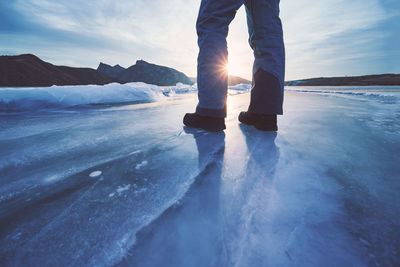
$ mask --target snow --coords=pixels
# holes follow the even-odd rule
[[[0,111],[10,111],[35,110],[45,108],[54,108],[67,107],[81,105],[115,103],[121,103],[141,101],[149,101],[158,100],[163,98],[163,91],[161,87],[138,82],[125,84],[113,83],[102,86],[100,85],[74,86],[60,86],[29,88],[4,88],[0,89]]]
[[[125,84],[113,83],[105,85],[67,86],[38,87],[24,88],[0,88],[0,111],[9,112],[33,111],[47,109],[57,109],[75,106],[91,105],[122,104],[161,101],[178,94],[183,94],[192,93],[197,91],[197,84],[191,85],[186,85],[178,82],[176,86],[163,87],[139,82]],[[234,94],[243,93],[248,91],[251,86],[247,84],[241,84],[229,87],[229,93]]]
[[[164,87],[163,90],[164,95],[168,96],[172,96],[176,94],[183,94],[187,93],[196,92],[197,90],[197,84],[191,85],[186,85],[181,83],[177,83],[176,86],[170,87]]]
[[[351,87],[339,86],[335,87],[323,86],[310,87],[294,86],[288,86],[285,88],[287,91],[308,92],[330,95],[331,96],[344,97],[354,99],[358,99],[361,97],[375,98],[377,100],[388,103],[396,103],[398,99],[398,93],[400,89],[400,86],[367,86]]]
[[[43,109],[39,112],[1,112],[0,117],[0,255],[2,266],[36,265],[41,266],[66,265],[91,266],[397,266],[400,262],[400,218],[399,173],[398,154],[400,150],[400,88],[388,87],[366,88],[286,88],[284,115],[279,117],[279,131],[275,133],[260,132],[251,127],[237,124],[237,114],[248,107],[249,93],[228,96],[227,129],[222,133],[210,133],[181,127],[184,112],[192,112],[196,104],[195,89],[184,93],[164,94],[165,88],[133,84],[123,86],[123,94],[133,91],[148,92],[147,97],[155,95],[151,103],[136,104],[129,101],[124,104],[115,98],[112,105],[98,105],[86,110],[79,107]],[[68,99],[78,102],[78,90],[74,89],[76,94]],[[19,89],[6,90],[39,90],[42,98],[44,89]],[[105,93],[100,91],[96,97],[104,99]],[[248,85],[237,89],[246,93]],[[84,102],[94,102],[89,96]],[[94,173],[102,179],[92,179]]]
[[[232,95],[244,93],[250,91],[251,87],[251,84],[245,84],[241,83],[233,86],[229,86],[228,91],[230,95]]]

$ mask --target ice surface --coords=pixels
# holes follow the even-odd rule
[[[228,96],[227,128],[224,133],[211,133],[183,128],[181,120],[185,112],[194,111],[197,97],[192,93],[166,96],[159,90],[161,98],[170,100],[151,103],[98,106],[88,109],[77,108],[44,110],[30,113],[0,113],[0,265],[5,266],[63,266],[67,265],[124,266],[381,266],[397,266],[400,262],[400,187],[398,155],[400,151],[400,93],[392,88],[378,88],[374,90],[337,88],[322,89],[304,88],[298,92],[288,91],[285,97],[285,115],[279,118],[278,134],[258,132],[254,128],[237,124],[237,114],[248,107],[249,94]],[[92,179],[89,174],[101,170],[101,179]]]
[[[147,165],[148,162],[145,160],[143,161],[142,162],[137,164],[135,168],[138,170],[142,168],[143,166]]]
[[[251,84],[237,84],[239,85],[229,86],[229,87],[228,91],[230,95],[240,94],[246,92],[248,92],[251,88]]]
[[[95,171],[89,174],[89,176],[93,178],[99,177],[102,173],[101,171]]]

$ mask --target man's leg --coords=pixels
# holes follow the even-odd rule
[[[222,118],[226,117],[227,77],[226,67],[228,54],[226,38],[228,34],[228,26],[233,19],[237,11],[243,3],[243,0],[202,0],[196,26],[198,37],[199,52],[198,59],[197,77],[198,87],[198,96],[199,102],[196,109],[196,113],[203,116]]]
[[[254,52],[255,61],[253,67],[253,87],[251,93],[251,100],[249,108],[249,112],[257,114],[265,114],[274,115],[283,113],[282,106],[283,102],[284,88],[285,56],[285,51],[284,47],[282,25],[279,16],[279,0],[246,0],[245,3],[249,33],[249,43]]]

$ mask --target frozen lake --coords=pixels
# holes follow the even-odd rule
[[[113,266],[400,266],[400,87],[356,88],[290,88],[286,91],[284,116],[279,117],[277,134],[260,132],[251,127],[239,125],[237,118],[239,111],[247,109],[249,94],[229,95],[227,127],[225,133],[209,133],[184,129],[181,121],[185,112],[194,112],[196,94],[178,94],[152,103],[107,105],[89,105],[20,112],[0,112],[0,265],[5,266]],[[7,97],[17,97],[8,90]],[[79,104],[85,104],[86,99],[80,98]]]

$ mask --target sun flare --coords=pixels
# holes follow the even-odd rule
[[[224,70],[229,76],[231,73],[231,68],[229,64],[229,63],[225,65]]]
[[[244,71],[242,71],[242,66],[239,66],[241,65],[236,62],[238,61],[230,60],[229,60],[225,67],[225,71],[226,71],[228,75],[234,75],[239,76],[240,73]]]

